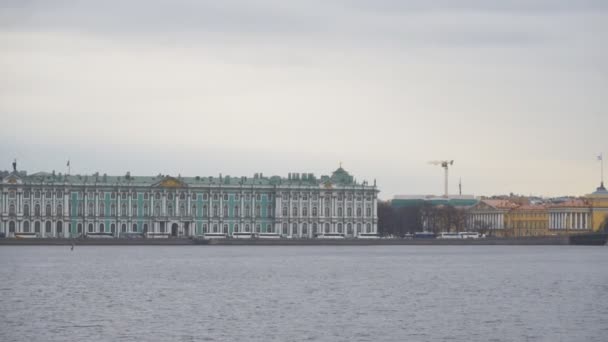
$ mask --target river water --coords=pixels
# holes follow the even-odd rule
[[[608,247],[566,246],[195,246],[77,246],[72,253],[68,246],[2,246],[0,252],[0,341],[562,341],[608,341]]]

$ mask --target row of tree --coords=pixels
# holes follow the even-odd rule
[[[405,234],[426,231],[437,233],[444,232],[457,232],[467,230],[466,212],[462,209],[459,209],[449,205],[432,205],[428,203],[422,203],[418,205],[399,207],[395,207],[391,206],[390,202],[379,202],[378,207],[378,228],[379,234],[385,236],[390,235],[403,237]],[[468,230],[473,230],[486,235],[489,231],[489,226],[482,222],[472,222]]]

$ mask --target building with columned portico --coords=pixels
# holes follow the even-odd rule
[[[93,175],[68,175],[40,172],[29,175],[24,171],[18,171],[15,163],[12,172],[5,172],[0,185],[0,231],[8,237],[32,233],[40,237],[70,237],[105,234],[115,236],[138,234],[149,236],[188,237],[212,234],[231,236],[237,233],[259,233],[294,238],[312,238],[326,235],[350,237],[377,233],[377,195],[379,191],[375,184],[355,181],[354,177],[341,167],[328,176],[317,177],[310,173],[291,173],[286,177],[265,177],[262,173],[249,177],[187,177],[163,175],[151,176],[133,176],[128,173],[123,176]]]

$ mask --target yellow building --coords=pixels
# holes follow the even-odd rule
[[[602,181],[601,186],[596,189],[596,191],[586,196],[587,200],[589,203],[591,211],[591,220],[590,224],[593,231],[599,231],[604,225],[608,220],[608,192],[604,186]]]
[[[545,205],[521,205],[512,209],[505,215],[506,225],[505,235],[511,237],[542,236],[549,235],[548,225],[549,219],[549,214]]]
[[[553,235],[558,234],[589,233],[592,229],[592,212],[590,202],[586,199],[577,198],[575,199],[571,199],[561,203],[550,205],[548,209],[548,215],[549,233]]]

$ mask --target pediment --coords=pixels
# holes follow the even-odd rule
[[[17,185],[18,184],[23,184],[23,182],[16,172],[14,172],[3,178],[2,183],[5,184]]]
[[[176,178],[167,176],[165,178],[153,185],[154,187],[169,188],[179,188],[188,187],[185,183],[180,180]]]

